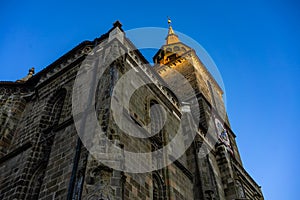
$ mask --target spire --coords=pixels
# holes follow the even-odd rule
[[[166,38],[166,45],[172,44],[180,42],[180,41],[178,37],[175,33],[171,25],[171,20],[168,16],[168,23],[169,27],[168,34]]]

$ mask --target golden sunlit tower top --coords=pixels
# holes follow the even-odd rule
[[[165,39],[166,39],[166,42],[154,56],[153,59],[154,63],[161,64],[159,65],[164,65],[168,63],[172,60],[176,59],[190,50],[191,50],[191,48],[180,41],[178,36],[175,33],[171,25],[171,20],[172,19],[168,18],[168,33]]]
[[[169,26],[168,34],[166,38],[166,45],[172,44],[180,42],[180,41],[178,37],[175,33],[171,25],[171,21],[170,18],[168,18],[168,22]]]

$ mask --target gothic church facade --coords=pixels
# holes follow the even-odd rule
[[[194,50],[180,41],[170,25],[165,43],[153,58],[155,65],[151,66],[125,35],[119,22],[115,22],[112,28],[106,33],[92,41],[85,41],[36,74],[32,68],[27,77],[14,82],[0,81],[0,199],[36,199],[47,200],[51,199],[126,200],[181,200],[204,199],[225,200],[241,199],[264,200],[260,187],[244,169],[238,150],[235,138],[225,111],[221,88],[199,58]],[[103,60],[109,55],[117,55],[95,85],[96,93],[94,107],[99,125],[107,138],[124,150],[134,152],[152,152],[168,144],[175,135],[179,128],[187,128],[187,123],[180,127],[179,122],[184,113],[183,108],[189,99],[179,99],[175,93],[189,93],[183,88],[168,89],[165,85],[179,82],[174,72],[180,73],[192,88],[195,95],[197,108],[189,107],[192,116],[200,116],[193,140],[187,147],[185,153],[171,163],[161,168],[157,160],[149,158],[156,169],[148,172],[136,173],[116,169],[113,165],[122,165],[122,160],[113,160],[110,165],[102,163],[92,155],[86,147],[86,142],[97,143],[101,149],[109,149],[106,142],[101,143],[102,139],[96,137],[91,141],[83,141],[75,125],[77,119],[72,112],[73,86],[79,69],[99,43],[103,48],[100,55],[94,54]],[[129,131],[135,132],[137,127],[152,136],[140,139],[132,137],[122,131],[115,121],[110,106],[113,96],[112,89],[123,75],[133,69],[152,82],[133,92],[128,107],[121,108],[129,120]],[[126,85],[119,96],[124,97],[130,85]],[[87,85],[84,91],[91,91],[91,85]],[[143,165],[143,163],[134,163],[134,165]],[[123,101],[120,97],[117,102]],[[158,104],[162,107],[153,106]]]

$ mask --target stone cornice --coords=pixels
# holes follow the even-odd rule
[[[239,172],[238,175],[239,176],[245,180],[246,180],[246,181],[257,193],[262,195],[262,193],[260,189],[261,188],[248,173],[238,162],[234,157],[231,157],[232,164],[235,169]]]

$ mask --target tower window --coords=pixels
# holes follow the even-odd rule
[[[172,50],[171,48],[167,48],[166,51],[167,52],[169,53],[173,51]]]
[[[180,51],[180,48],[177,46],[175,46],[174,49],[174,51]]]

